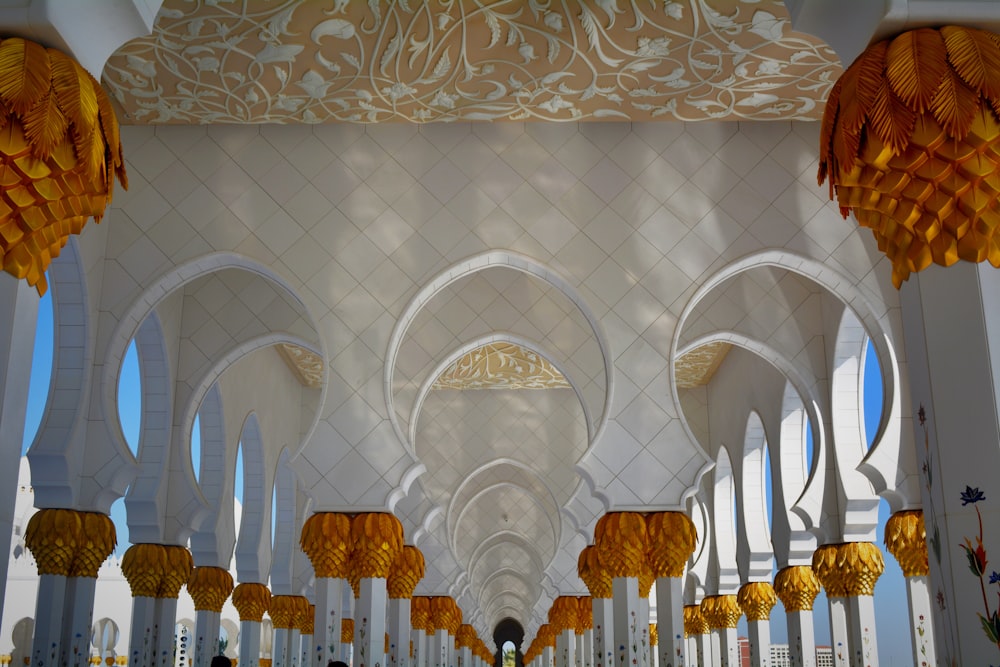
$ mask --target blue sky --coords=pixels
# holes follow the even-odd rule
[[[885,572],[876,585],[875,601],[880,663],[887,666],[912,664],[907,614],[899,613],[906,599],[905,582],[901,570],[893,557],[884,552]],[[47,294],[41,299],[28,403],[26,425],[22,453],[26,451],[34,437],[46,403],[53,350],[53,324],[51,296]],[[133,343],[125,358],[119,386],[119,409],[123,432],[134,453],[138,448],[141,407],[138,361]],[[869,345],[864,382],[864,406],[866,430],[870,442],[876,433],[881,416],[882,390],[875,351]],[[817,644],[830,645],[829,617],[825,595],[821,592],[814,607],[814,616]],[[123,498],[112,505],[111,515],[118,530],[118,556],[129,546]],[[771,635],[774,643],[787,643],[786,623],[783,608],[779,602],[772,612]],[[880,506],[877,544],[882,547],[884,526],[889,514],[888,505],[884,500]],[[192,436],[192,454],[195,471],[200,458],[200,437],[196,421]],[[242,448],[239,449],[237,464],[236,498],[242,501]],[[746,635],[746,622],[744,618],[740,623],[740,634]],[[768,498],[770,503],[770,486],[768,477]]]

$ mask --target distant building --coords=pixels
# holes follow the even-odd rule
[[[817,667],[834,667],[834,661],[832,647],[828,646],[817,646],[817,658],[816,663]]]

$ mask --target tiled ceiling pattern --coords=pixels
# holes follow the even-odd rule
[[[603,356],[590,324],[572,301],[558,289],[534,277],[514,269],[496,267],[484,269],[448,285],[430,299],[411,324],[401,344],[393,377],[393,392],[398,417],[405,430],[413,417],[410,413],[419,390],[438,366],[463,345],[484,336],[502,332],[515,335],[539,345],[579,388],[587,403],[592,419],[597,419],[603,412],[606,390]],[[539,236],[569,232],[562,222],[551,229],[546,221],[539,221],[534,225],[526,214],[525,224],[538,228]],[[507,228],[506,234],[518,233],[512,219],[505,214],[498,214],[498,223]],[[481,231],[485,237],[489,239],[489,231]]]
[[[443,3],[249,0],[238,2],[167,0],[158,15],[153,34],[127,43],[109,59],[103,79],[132,123],[355,122],[455,120],[712,119],[819,119],[827,93],[841,71],[835,53],[813,37],[792,31],[782,0],[686,0],[644,3],[613,0],[559,3],[512,0],[463,0]]]
[[[685,430],[668,380],[669,352],[679,317],[700,286],[727,263],[775,247],[824,264],[892,318],[896,296],[870,235],[842,219],[815,184],[817,124],[777,123],[408,124],[178,127],[123,127],[131,188],[117,197],[98,233],[108,230],[99,331],[113,331],[121,315],[170,267],[219,251],[235,252],[282,275],[306,305],[327,353],[327,378],[316,431],[295,460],[303,488],[320,508],[383,507],[416,462],[428,469],[396,506],[411,539],[418,531],[428,568],[420,593],[448,593],[462,575],[481,583],[490,572],[539,560],[510,533],[468,568],[453,552],[444,512],[461,475],[495,459],[494,446],[538,470],[561,506],[562,546],[579,547],[578,530],[591,536],[595,519],[608,505],[677,507],[703,463]],[[393,330],[413,296],[446,268],[493,248],[526,255],[564,278],[591,310],[612,354],[613,389],[607,425],[588,453],[584,413],[573,391],[431,391],[424,406],[414,452],[396,436],[385,401],[385,356]],[[395,379],[409,390],[431,375],[436,363],[469,342],[456,327],[465,317],[474,323],[502,291],[510,314],[494,324],[510,331],[523,319],[524,337],[535,340],[573,377],[604,377],[597,342],[561,345],[553,332],[576,312],[558,289],[509,269],[489,269],[467,278],[495,292],[490,302],[463,298],[464,279],[430,300],[411,327],[411,334],[438,321],[441,339]],[[796,330],[817,289],[767,268],[716,287],[687,321],[681,345],[722,326],[771,337],[791,354],[810,354],[814,329]],[[212,285],[224,298],[187,320],[190,327],[214,319],[246,290],[225,275]],[[501,426],[553,436],[531,449],[500,439],[475,439],[480,426],[495,434]],[[559,554],[545,575],[574,593],[573,553]],[[512,287],[553,301],[542,316],[505,296]],[[576,461],[601,495],[595,500],[571,466]],[[519,620],[530,626],[535,600],[517,604]],[[754,320],[756,309],[776,313],[776,326]],[[584,319],[571,319],[570,332],[591,332]],[[468,432],[469,451],[458,447],[453,431]],[[540,601],[550,595],[548,579],[538,579]],[[227,333],[215,355],[239,341]],[[499,403],[502,409],[475,403],[486,394]],[[485,319],[474,335],[495,333]],[[296,329],[295,320],[272,323]],[[506,607],[497,595],[492,609]]]

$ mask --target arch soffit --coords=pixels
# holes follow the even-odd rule
[[[509,530],[503,530],[492,535],[477,546],[470,558],[467,570],[474,579],[477,566],[487,554],[498,548],[511,548],[510,543],[512,543],[527,555],[531,564],[536,568],[540,576],[546,569],[532,548],[529,542],[519,534]]]
[[[700,302],[712,291],[734,276],[761,266],[770,266],[794,273],[814,282],[840,301],[859,318],[871,338],[881,364],[884,393],[883,402],[883,417],[879,432],[883,432],[890,410],[887,406],[898,407],[900,380],[897,359],[893,349],[894,345],[888,333],[878,320],[871,303],[854,284],[853,280],[835,269],[816,260],[788,250],[768,249],[746,256],[724,267],[704,282],[688,301],[678,319],[670,349],[670,359],[674,360],[698,346],[691,343],[679,350],[681,335],[688,318]],[[683,415],[676,384],[674,366],[672,362],[668,365],[669,381],[677,414]],[[697,442],[686,420],[682,418],[681,423],[693,442]],[[815,403],[810,393],[802,393],[798,387],[802,396],[810,396],[811,402]],[[877,447],[877,441],[868,458],[873,454]],[[809,521],[808,517],[803,514],[803,518]],[[819,466],[814,466],[814,473]]]
[[[140,294],[118,320],[103,355],[103,375],[100,382],[105,416],[117,415],[117,378],[128,345],[143,321],[172,293],[195,280],[226,269],[239,269],[253,274],[274,285],[277,290],[287,296],[298,306],[300,314],[316,334],[316,343],[304,341],[297,337],[292,340],[279,341],[298,345],[300,341],[305,343],[302,347],[326,359],[325,341],[318,333],[319,329],[315,319],[304,302],[289,283],[269,268],[247,257],[231,252],[216,252],[198,258],[176,267],[164,274]],[[307,440],[316,424],[313,424],[303,441]],[[322,390],[324,398],[327,384],[324,380]],[[124,439],[119,430],[120,444],[124,445]]]
[[[495,332],[464,344],[445,357],[432,371],[422,384],[414,401],[409,424],[409,438],[416,452],[418,422],[423,405],[437,379],[451,364],[468,353],[490,343],[503,342],[511,343],[534,352],[542,357],[560,372],[570,385],[582,407],[588,434],[588,442],[592,441],[594,428],[589,408],[577,383],[562,364],[554,359],[550,352],[537,342],[509,332]]]
[[[599,320],[576,289],[562,276],[527,256],[508,251],[494,250],[474,256],[445,269],[414,295],[400,316],[390,337],[385,361],[383,387],[390,422],[400,441],[404,443],[412,455],[416,456],[415,442],[407,438],[399,423],[394,405],[392,381],[399,349],[410,325],[421,310],[437,293],[454,282],[488,268],[509,268],[538,278],[559,290],[574,303],[589,324],[603,356],[606,386],[604,405],[598,423],[592,432],[586,455],[600,436],[606,424],[613,395],[614,371],[610,348]]]
[[[487,486],[477,491],[463,506],[455,519],[454,529],[450,531],[451,546],[455,555],[459,553],[458,549],[457,536],[460,532],[459,528],[466,513],[475,503],[488,494],[494,491],[505,488],[512,488],[524,492],[535,506],[539,508],[548,520],[552,533],[554,550],[558,550],[561,536],[559,523],[557,519],[553,519],[550,509],[545,507],[543,502],[532,490],[514,482],[504,481]]]
[[[503,567],[489,574],[482,582],[478,584],[479,592],[477,602],[482,602],[482,595],[490,583],[502,577],[512,577],[524,583],[529,591],[535,592],[536,594],[541,592],[541,585],[537,582],[533,582],[525,578],[523,573],[511,567]],[[476,586],[475,581],[471,585]]]
[[[814,457],[821,462],[826,452],[826,438],[819,403],[799,371],[784,355],[768,344],[738,333],[721,331],[707,334],[696,339],[684,347],[680,354],[713,342],[728,342],[760,357],[776,368],[796,390],[801,398],[813,429]],[[818,524],[825,478],[821,473],[822,466],[814,466],[804,489],[792,508],[805,522],[814,526]]]
[[[742,500],[739,507],[742,517],[742,532],[751,551],[755,553],[771,553],[770,524],[768,519],[765,474],[765,466],[770,466],[770,459],[764,455],[769,441],[763,421],[756,410],[751,410],[746,422],[742,460],[737,488]],[[756,501],[751,504],[751,497]]]
[[[270,524],[270,514],[271,508],[267,491],[268,481],[266,471],[262,437],[256,413],[251,411],[244,420],[240,434],[239,447],[242,448],[244,469],[243,480],[243,511],[235,550],[239,580],[244,581],[262,581],[266,575],[267,565],[258,561],[258,555],[262,548],[269,558],[271,547],[270,539],[264,540],[264,526]],[[246,568],[242,567],[244,558],[249,558],[255,561],[254,572],[244,574]]]

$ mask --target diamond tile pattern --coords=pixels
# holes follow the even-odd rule
[[[325,125],[294,128],[243,126],[121,128],[132,188],[117,194],[102,226],[88,226],[81,241],[106,238],[97,336],[103,341],[144,293],[174,266],[219,252],[236,253],[276,272],[302,301],[298,303],[255,273],[227,268],[194,281],[158,307],[178,320],[178,380],[195,385],[216,360],[256,334],[286,330],[326,350],[328,371],[317,428],[298,456],[318,474],[302,483],[317,508],[385,507],[412,465],[423,463],[428,470],[395,507],[410,538],[419,530],[428,571],[417,592],[446,593],[464,573],[488,614],[513,609],[527,628],[544,598],[543,575],[567,591],[577,591],[573,559],[603,508],[588,492],[573,464],[617,506],[678,507],[703,459],[680,420],[701,440],[708,432],[706,391],[683,390],[676,401],[667,376],[674,337],[680,349],[710,332],[736,332],[780,348],[813,385],[828,375],[817,349],[825,297],[812,282],[784,269],[756,267],[717,286],[701,299],[678,333],[677,321],[694,294],[717,271],[748,254],[776,248],[823,266],[884,313],[892,313],[896,298],[869,236],[844,219],[815,187],[816,127],[807,123],[597,124],[528,125],[513,123],[380,127]],[[538,343],[581,389],[591,425],[573,391],[430,392],[418,418],[411,414],[419,388],[440,362],[472,339],[507,331]],[[565,281],[594,314],[610,353],[611,379],[591,326],[568,296],[548,283],[510,268],[493,266],[460,278],[430,298],[408,328],[387,388],[385,361],[392,331],[413,295],[442,271],[489,249],[526,255]],[[469,473],[504,456],[535,471],[499,467],[453,497]],[[489,574],[505,568],[532,574],[526,590],[511,578],[485,584]],[[470,505],[459,526],[448,525],[446,512]],[[504,508],[511,521],[510,536],[521,535],[529,547],[502,532]],[[399,438],[417,418],[416,443]],[[571,514],[581,533],[570,532],[560,513]],[[588,429],[603,426],[601,439],[588,443]],[[477,543],[490,545],[469,562]],[[271,449],[298,443],[265,442]],[[613,400],[604,413],[610,383]]]

